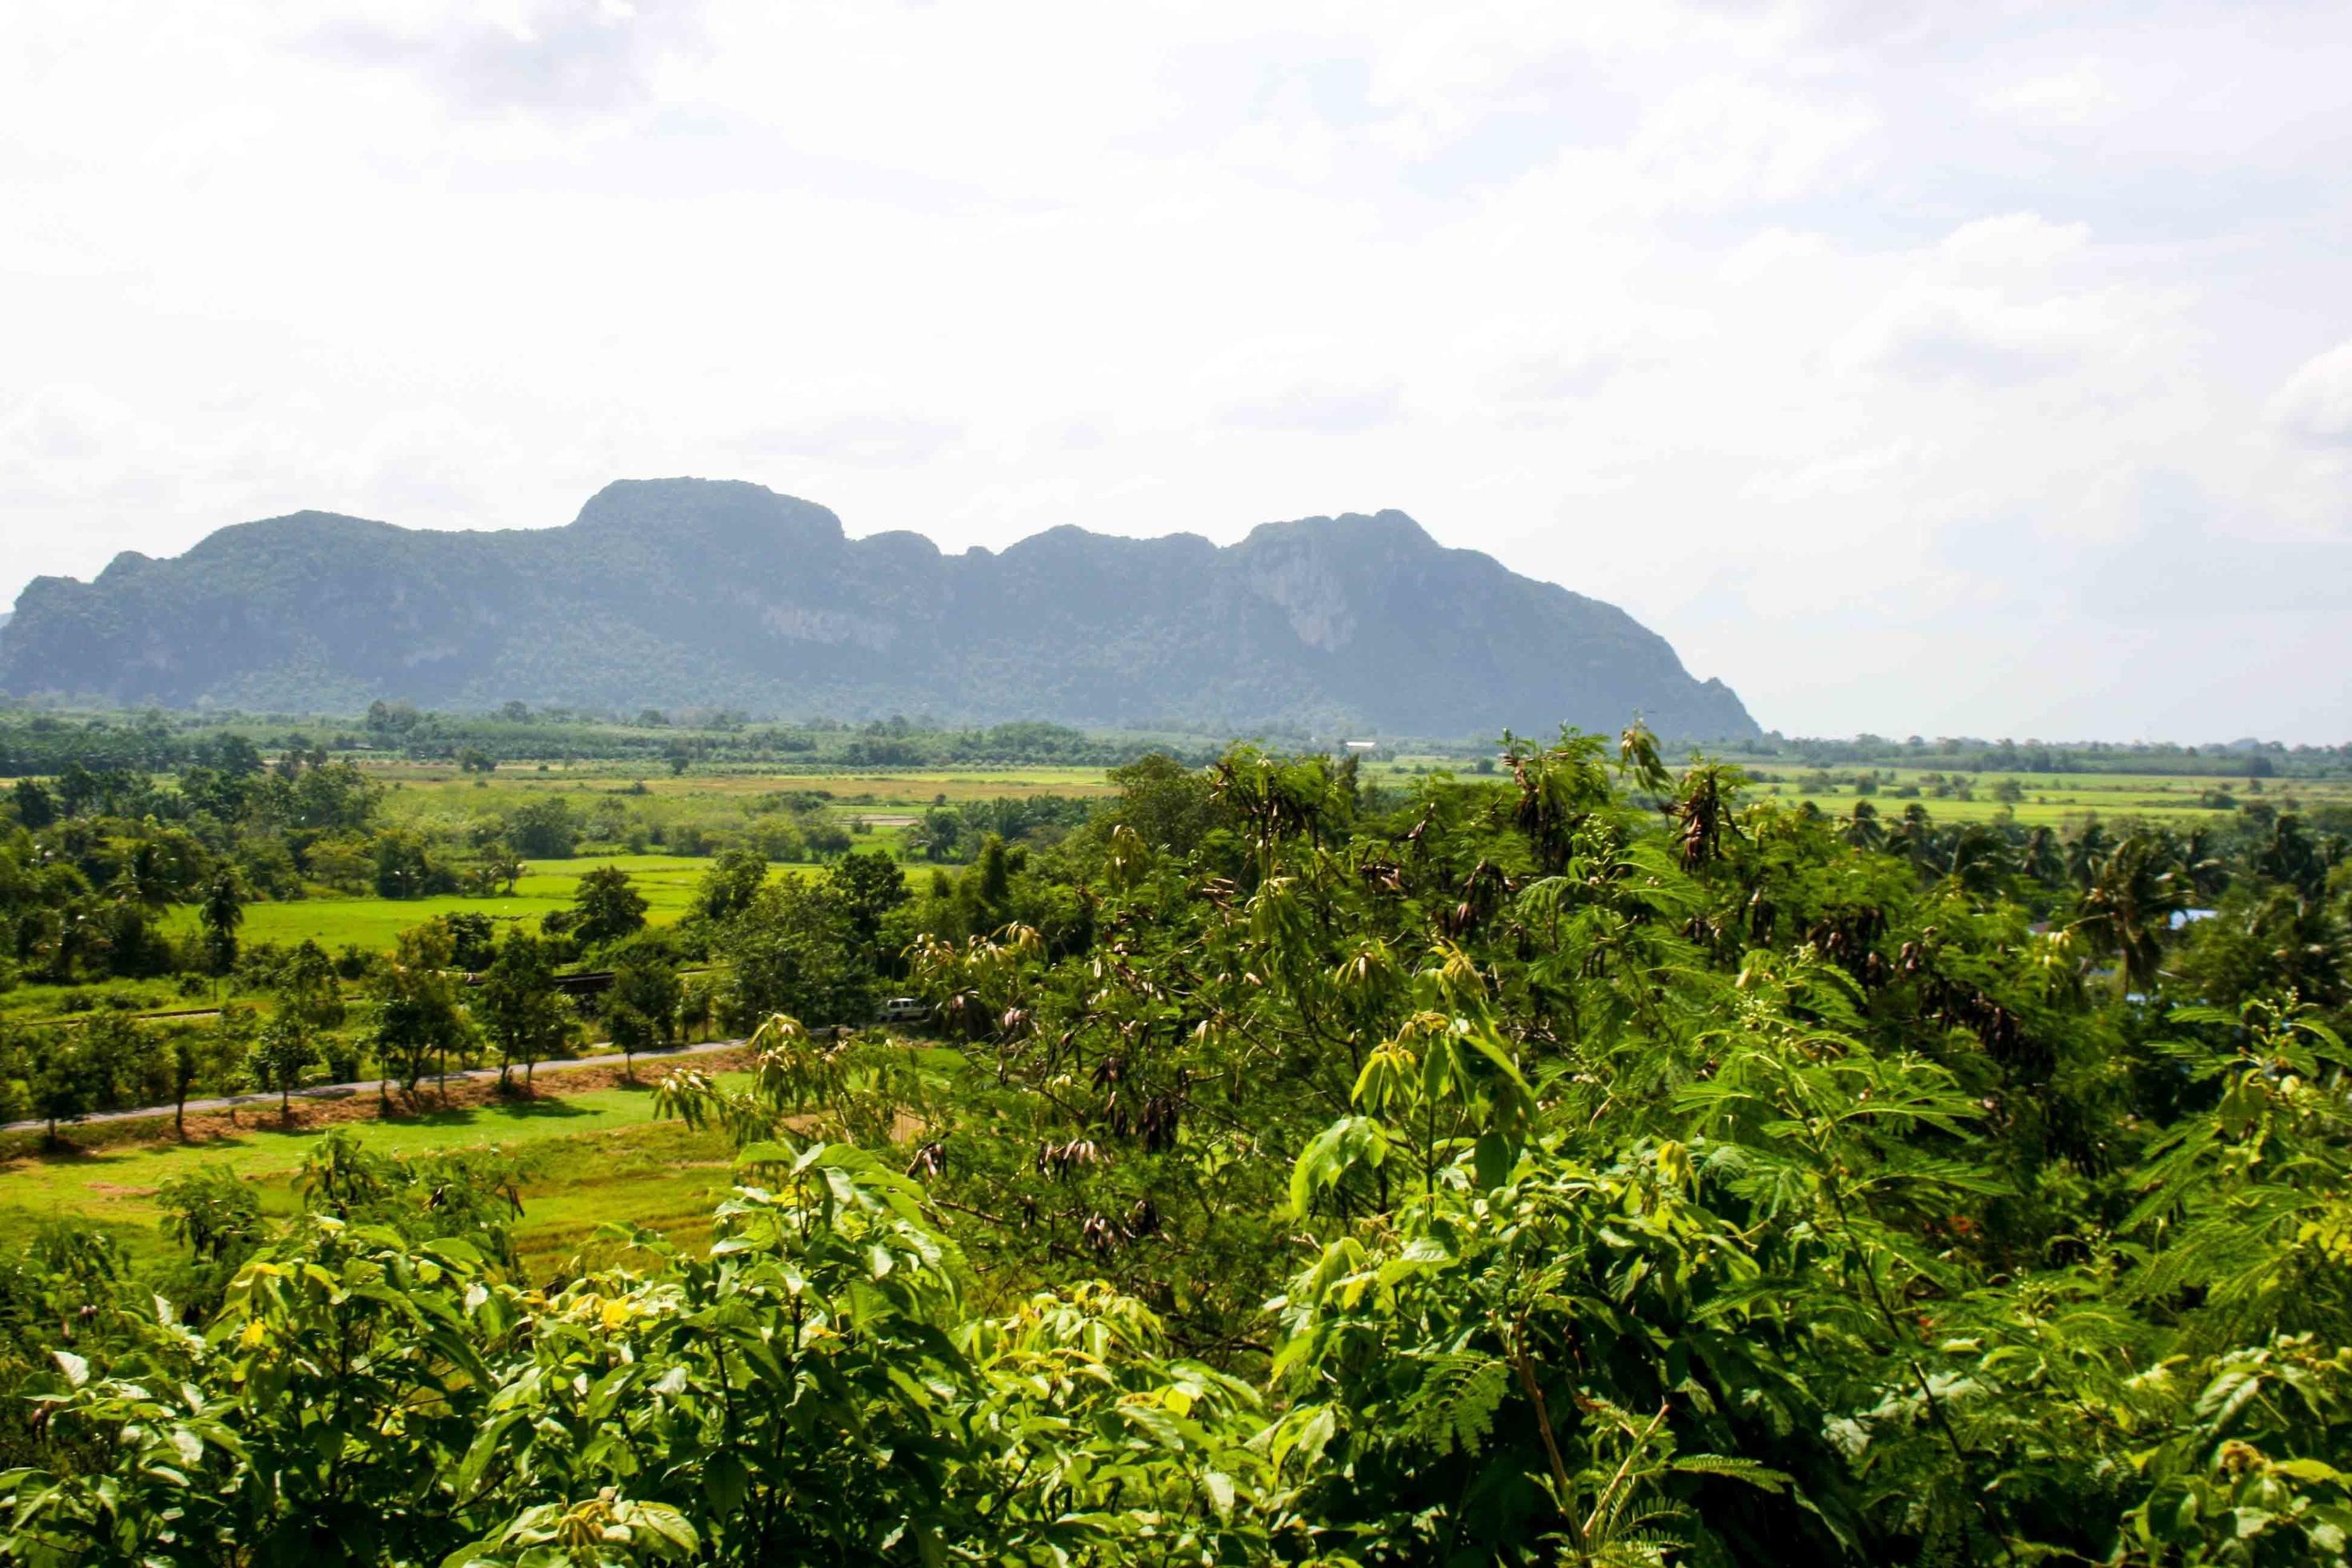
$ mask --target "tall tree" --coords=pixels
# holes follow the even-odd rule
[[[2117,957],[2117,984],[2124,991],[2153,992],[2163,956],[2162,940],[2174,912],[2187,906],[2186,889],[2162,843],[2150,832],[2135,832],[2119,840],[2097,865],[2092,884],[2083,897],[2083,913],[2076,922],[2105,951]]]
[[[29,830],[37,831],[52,825],[58,816],[57,805],[49,791],[37,780],[21,776],[14,784],[11,797],[14,811],[20,825]]]
[[[198,922],[204,933],[208,964],[215,976],[226,976],[235,966],[239,950],[238,932],[245,920],[244,891],[235,869],[225,867],[207,881],[197,909]]]
[[[276,1089],[281,1096],[281,1118],[290,1114],[290,1092],[299,1084],[305,1070],[319,1059],[314,1035],[299,1013],[282,1010],[273,1014],[263,1025],[250,1058],[254,1079],[264,1089]]]
[[[380,1063],[402,1080],[405,1093],[413,1097],[429,1063],[438,1058],[445,1089],[448,1051],[454,1047],[462,1049],[471,1037],[470,1025],[458,1001],[456,980],[450,973],[450,941],[446,929],[436,921],[400,933],[394,956],[378,971],[376,1018],[373,1037]]]
[[[568,1039],[572,1022],[572,1010],[555,985],[552,958],[545,943],[524,931],[509,932],[483,977],[473,1008],[475,1016],[500,1053],[500,1088],[509,1086],[511,1066],[524,1064],[529,1083],[538,1062],[560,1052]]]
[[[625,1070],[633,1073],[635,1052],[676,1043],[682,987],[676,971],[664,954],[649,942],[638,944],[624,955],[614,973],[613,988],[608,994],[607,1021],[612,1042],[624,1050]]]
[[[170,1090],[173,1105],[175,1136],[185,1139],[184,1118],[186,1103],[198,1086],[221,1086],[230,1079],[245,1055],[244,1042],[232,1031],[215,1023],[213,1026],[176,1029],[165,1042],[170,1073]]]

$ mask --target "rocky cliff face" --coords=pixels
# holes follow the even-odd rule
[[[675,479],[608,485],[564,528],[503,532],[437,533],[313,512],[225,528],[174,561],[123,554],[92,583],[45,577],[27,587],[0,640],[0,690],[144,702],[336,710],[390,696],[453,707],[522,700],[618,706],[725,704],[790,715],[928,712],[950,719],[1043,718],[1104,726],[1173,719],[1220,726],[1280,720],[1446,738],[1573,724],[1612,730],[1638,710],[1664,735],[1706,739],[1752,735],[1758,728],[1729,689],[1689,677],[1667,644],[1612,606],[1511,573],[1487,556],[1443,547],[1399,511],[1266,524],[1223,550],[1192,534],[1136,541],[1059,527],[1002,551],[945,555],[921,535],[895,531],[852,542],[826,509],[740,482]]]

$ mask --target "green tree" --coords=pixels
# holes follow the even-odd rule
[[[886,850],[845,853],[827,872],[826,882],[846,916],[856,944],[866,963],[878,973],[889,972],[895,955],[881,952],[878,942],[885,921],[911,897],[901,866]]]
[[[279,1010],[263,1023],[249,1059],[251,1075],[258,1087],[278,1091],[281,1098],[281,1117],[290,1115],[290,1093],[299,1085],[305,1071],[319,1060],[314,1036],[299,1014]]]
[[[606,1021],[612,1042],[625,1051],[625,1070],[634,1072],[634,1055],[639,1051],[676,1044],[682,988],[676,970],[659,950],[649,942],[634,945],[619,961],[608,997]]]
[[[1206,773],[1188,768],[1166,753],[1153,752],[1110,770],[1106,777],[1118,792],[1118,802],[1105,819],[1106,824],[1131,827],[1147,847],[1182,857],[1192,853],[1220,818]]]
[[[26,1082],[29,1105],[34,1115],[46,1121],[46,1142],[57,1145],[58,1123],[77,1121],[102,1104],[106,1090],[103,1068],[84,1047],[78,1030],[56,1028],[40,1031],[26,1046]]]
[[[687,1037],[697,1040],[707,1039],[715,1011],[716,998],[712,985],[707,978],[698,977],[683,984],[677,1015],[680,1030]]]
[[[727,921],[749,908],[768,879],[768,861],[755,850],[731,848],[721,851],[699,879],[690,907],[690,913],[715,925]]]
[[[502,842],[483,847],[478,854],[478,866],[479,873],[488,884],[494,886],[506,896],[513,896],[517,883],[527,868],[520,858]]]
[[[866,1021],[873,1010],[873,973],[858,961],[855,931],[847,913],[829,889],[794,881],[772,885],[761,891],[752,908],[721,931],[713,952],[729,971],[720,1009],[728,1027],[745,1031],[762,1019],[781,1012],[818,1024]]]
[[[524,931],[517,931],[508,934],[484,977],[472,1011],[500,1055],[500,1086],[509,1084],[511,1066],[518,1062],[525,1066],[528,1083],[538,1061],[561,1053],[569,1041],[572,1026],[572,1011],[554,984],[554,964],[546,944]]]
[[[389,1075],[397,1077],[412,1098],[430,1064],[438,1058],[445,1087],[447,1054],[454,1047],[462,1051],[472,1037],[469,1023],[458,1001],[457,982],[449,970],[451,955],[447,931],[436,921],[401,932],[392,959],[375,975],[376,1015],[373,1038],[376,1055]]]
[[[235,967],[238,950],[238,931],[245,919],[243,889],[234,869],[224,868],[206,883],[197,910],[199,924],[204,932],[208,963],[215,976],[225,975]]]
[[[186,1102],[198,1087],[226,1087],[245,1058],[246,1045],[234,1029],[216,1023],[210,1027],[175,1029],[168,1037],[169,1087],[174,1110],[174,1135],[185,1139],[184,1116]]]
[[[592,946],[624,939],[645,928],[647,901],[636,891],[627,872],[609,865],[593,868],[579,879],[572,898],[573,922],[571,932],[583,944]]]
[[[2117,979],[2121,989],[2146,992],[2155,989],[2163,955],[2162,941],[2173,913],[2187,905],[2187,893],[2163,845],[2151,834],[2141,832],[2126,836],[2099,863],[2082,900],[2083,913],[2074,925],[2088,933],[2100,948],[2118,958]]]
[[[389,830],[376,835],[370,846],[374,888],[378,896],[388,899],[423,898],[435,890],[437,880],[436,869],[423,838],[408,830]]]
[[[574,853],[580,835],[580,825],[569,801],[562,795],[551,795],[535,797],[516,809],[508,819],[507,842],[516,855],[525,858],[568,858]]]
[[[37,780],[28,777],[20,777],[14,784],[11,799],[17,822],[27,830],[37,831],[48,827],[58,817],[57,805],[49,791]]]
[[[274,989],[277,1010],[297,1012],[307,1028],[316,1033],[341,1027],[347,1014],[335,963],[314,940],[305,938],[288,957],[277,974]]]

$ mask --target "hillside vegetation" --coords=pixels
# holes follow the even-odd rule
[[[2345,823],[2243,815],[2188,833],[2124,822],[2061,834],[1769,805],[1717,763],[1670,773],[1640,731],[1509,746],[1493,780],[1437,775],[1376,795],[1350,767],[1237,748],[1207,770],[1139,762],[1084,827],[902,889],[880,859],[852,856],[824,889],[754,891],[709,916],[740,1005],[766,1016],[747,1079],[669,1075],[658,1108],[734,1149],[733,1188],[686,1246],[626,1226],[549,1278],[515,1244],[516,1168],[486,1150],[386,1157],[342,1136],[313,1146],[285,1218],[261,1213],[247,1183],[198,1169],[158,1198],[179,1250],[142,1268],[92,1232],[58,1228],[0,1274],[8,1415],[0,1548],[27,1562],[1446,1563],[2341,1563],[2352,1518],[2352,1102],[2347,1100]],[[814,1033],[866,1005],[882,973],[933,1005],[934,1044]]]
[[[1479,552],[1445,549],[1399,511],[1266,524],[1225,550],[1194,535],[1129,540],[1059,527],[996,553],[978,549],[950,556],[908,531],[849,540],[830,510],[749,484],[679,479],[617,482],[596,494],[568,528],[482,533],[431,532],[312,511],[224,529],[173,561],[122,554],[92,584],[43,577],[26,589],[0,641],[0,691],[146,702],[349,710],[399,698],[486,710],[503,703],[726,704],[769,714],[931,712],[959,720],[1052,717],[1069,723],[1147,725],[1171,718],[1230,726],[1280,719],[1453,737],[1492,733],[1505,723],[1607,725],[1637,710],[1666,735],[1708,738],[1752,735],[1757,728],[1727,688],[1691,679],[1664,642],[1614,607],[1511,573]]]

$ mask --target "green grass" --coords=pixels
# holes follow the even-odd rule
[[[650,1087],[616,1087],[522,1102],[495,1102],[390,1121],[361,1121],[342,1123],[375,1152],[402,1154],[490,1146],[528,1151],[535,1157],[516,1235],[535,1272],[543,1274],[591,1243],[599,1226],[608,1221],[646,1225],[688,1246],[704,1237],[715,1193],[729,1184],[729,1150],[722,1137],[653,1119]],[[136,1256],[154,1257],[170,1246],[161,1234],[154,1192],[165,1180],[203,1165],[221,1165],[260,1187],[266,1210],[283,1215],[294,1210],[290,1178],[319,1131],[257,1125],[231,1139],[194,1146],[156,1144],[28,1159],[0,1168],[0,1245],[18,1245],[46,1222],[68,1217],[101,1225],[123,1239]]]
[[[1895,783],[1882,783],[1870,802],[1884,816],[1897,816],[1916,801],[1897,794],[1906,784],[1921,789],[1916,799],[1938,822],[1993,821],[2007,809],[2024,826],[2065,826],[2095,816],[2106,819],[2135,816],[2189,826],[2226,815],[2203,803],[2210,791],[2226,790],[2242,805],[2263,801],[2281,810],[2323,805],[2352,805],[2352,782],[2263,780],[2261,794],[2252,793],[2252,781],[2140,774],[1944,773],[1970,783],[1974,798],[1935,797],[1921,779],[1935,768],[1895,769]],[[1844,816],[1859,797],[1850,785],[1824,790],[1807,788],[1803,781],[1813,770],[1768,766],[1779,782],[1752,784],[1753,795],[1789,803],[1811,799],[1825,812]],[[1994,797],[1994,786],[2004,777],[2016,780],[2023,798],[2010,805]],[[1852,770],[1831,769],[1832,776],[1851,776]]]
[[[658,925],[675,922],[688,908],[693,891],[712,863],[701,858],[618,855],[529,862],[513,895],[457,895],[415,900],[387,900],[368,896],[341,896],[247,904],[241,937],[246,943],[298,944],[308,937],[331,952],[348,944],[373,951],[390,951],[398,933],[446,913],[478,910],[501,921],[537,922],[545,913],[569,908],[579,879],[590,870],[610,864],[628,872],[636,889],[647,900],[649,922]],[[178,905],[170,911],[165,925],[177,936],[195,931],[195,908]],[[777,878],[819,869],[810,866],[779,866],[771,871]]]
[[[68,985],[27,982],[0,994],[0,1017],[24,1020],[97,1012],[104,998],[129,998],[141,1012],[209,1008],[213,993],[209,984],[188,993],[173,978],[114,979]],[[77,1007],[77,1003],[94,1005]]]
[[[550,766],[543,773],[529,763],[509,763],[487,777],[463,775],[453,764],[370,763],[362,770],[393,788],[386,802],[398,816],[434,810],[475,813],[546,793],[569,795],[583,809],[593,801],[642,782],[646,795],[627,798],[673,802],[702,797],[736,805],[777,791],[824,791],[842,805],[926,806],[943,795],[950,802],[1034,795],[1091,796],[1113,794],[1100,767],[1046,765],[898,772],[789,771],[695,772],[677,776],[634,772],[610,762]]]
[[[1967,773],[1931,765],[1879,770],[1895,775],[1867,798],[1882,816],[1896,816],[1916,801],[1941,823],[1990,822],[2009,813],[2023,826],[2071,826],[2095,816],[2104,819],[2138,816],[2190,826],[2225,816],[2202,801],[2210,791],[2225,790],[2242,805],[2263,801],[2281,810],[2322,805],[2352,806],[2352,781],[2265,779],[2257,794],[2249,779],[2126,773]],[[1845,816],[1860,797],[1849,783],[1831,789],[1809,788],[1803,781],[1819,772],[1849,781],[1859,769],[1844,766],[1818,770],[1776,759],[1742,764],[1752,773],[1770,773],[1771,781],[1750,781],[1749,797],[1791,805],[1810,799],[1827,814]],[[1424,774],[1450,771],[1458,778],[1506,778],[1474,774],[1471,766],[1437,758],[1399,757],[1367,766],[1367,775],[1393,787],[1412,788]],[[1937,797],[1923,780],[1929,773],[1969,783],[1974,798]],[[2023,797],[2012,805],[1995,798],[1994,788],[2004,778],[2015,779]],[[1920,790],[1915,798],[1898,794],[1906,784]]]

